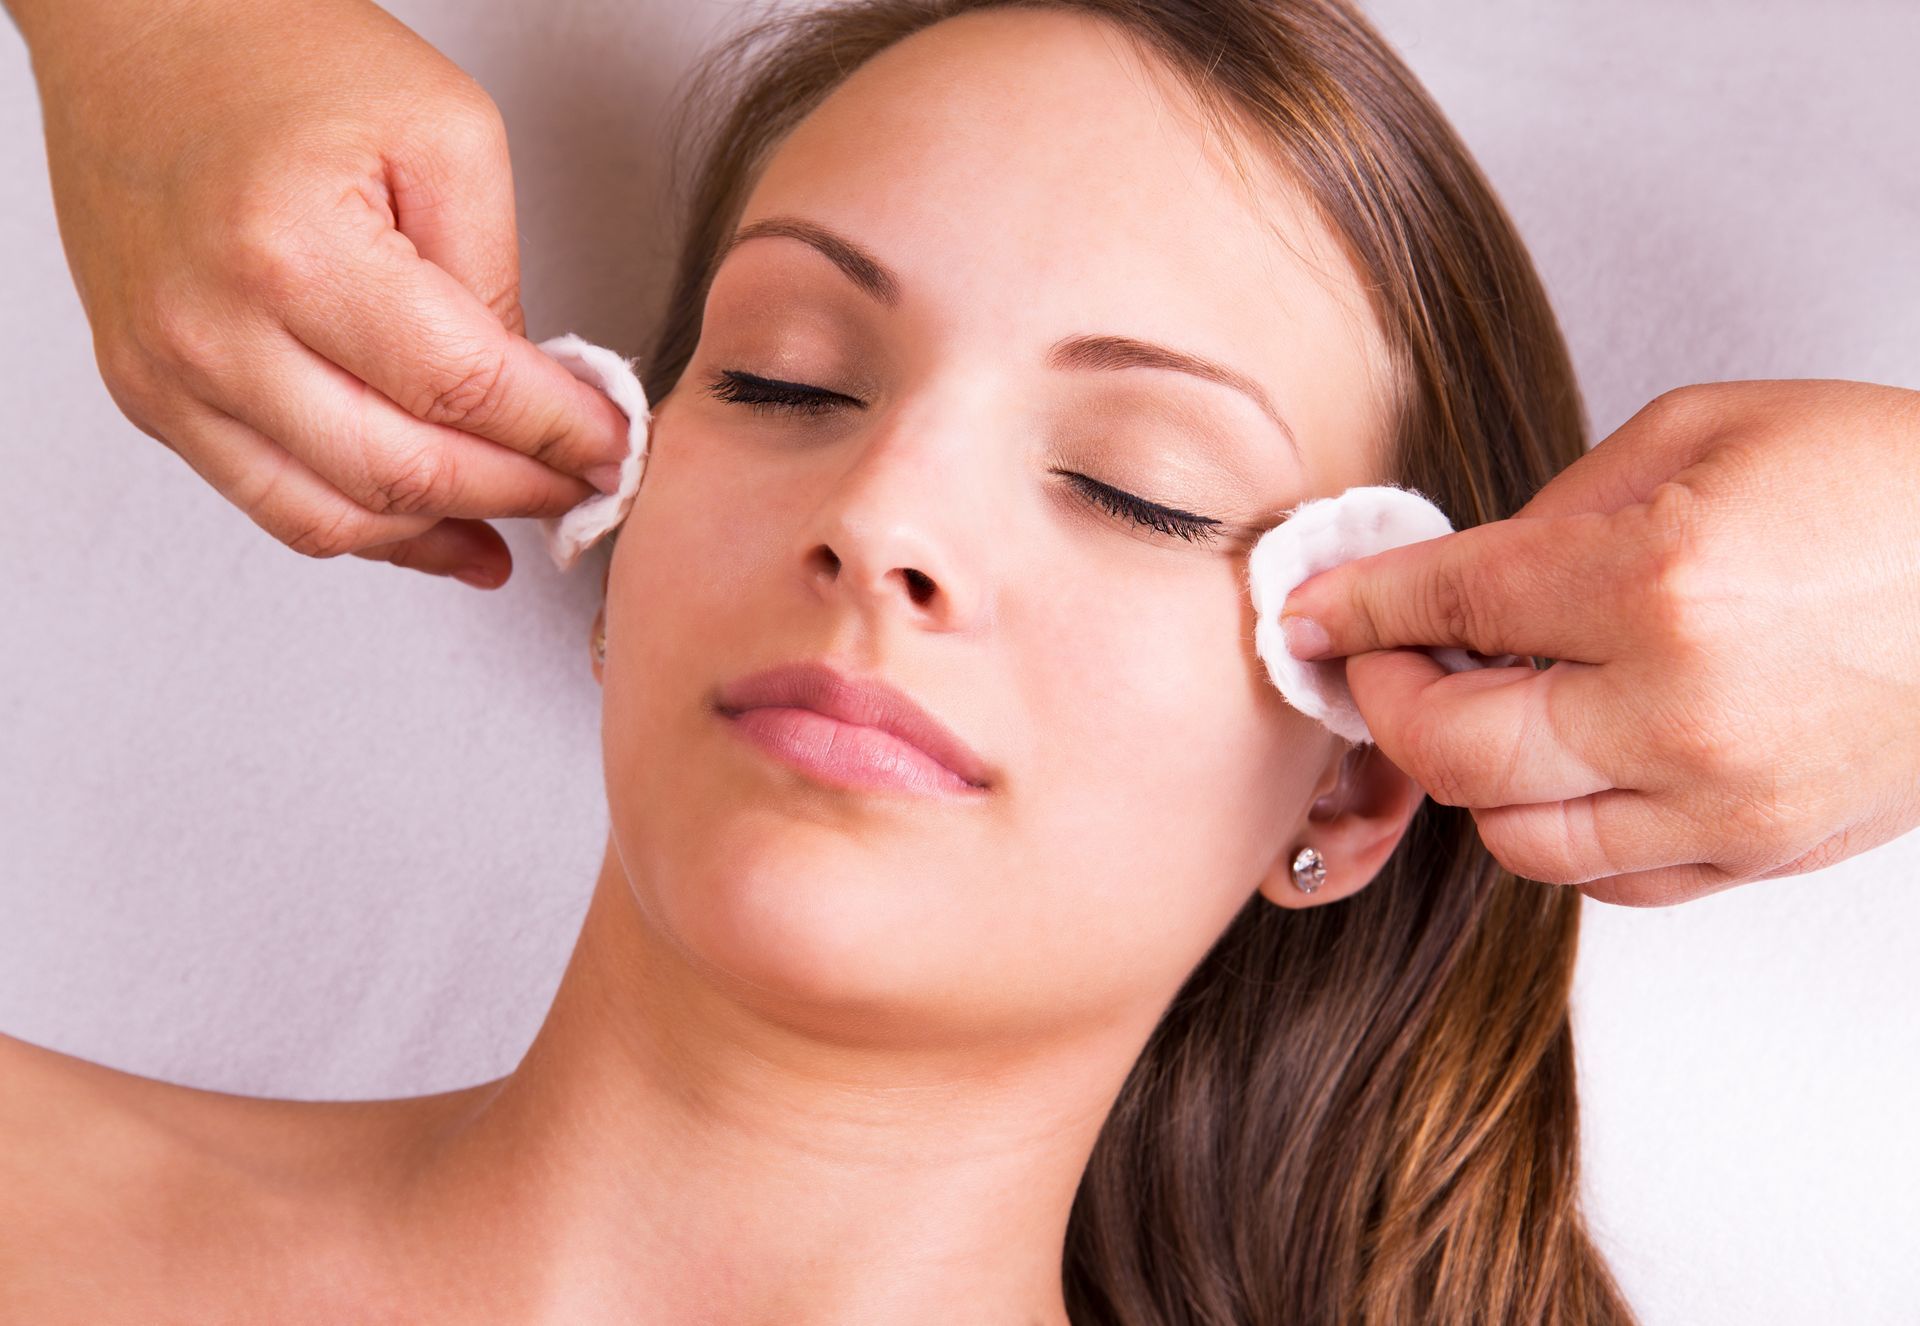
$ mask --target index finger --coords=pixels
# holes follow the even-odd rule
[[[1281,619],[1302,614],[1318,623],[1329,637],[1330,649],[1314,657],[1327,658],[1392,648],[1463,647],[1491,656],[1510,653],[1603,664],[1621,655],[1631,644],[1626,627],[1636,594],[1644,592],[1652,558],[1645,504],[1609,511],[1551,517],[1515,517],[1486,523],[1349,561],[1307,578],[1289,594],[1281,609]]]
[[[578,378],[525,337],[515,333],[447,271],[420,257],[405,236],[387,227],[372,244],[345,242],[310,260],[311,268],[291,283],[290,297],[279,311],[287,329],[310,348],[367,383],[414,416],[498,442],[564,473],[586,477],[607,491],[617,482],[617,467],[627,454],[628,419],[606,395]],[[593,471],[613,465],[616,473],[602,484]]]

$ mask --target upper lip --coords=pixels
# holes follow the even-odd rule
[[[803,707],[844,722],[876,728],[912,745],[975,786],[986,787],[991,783],[991,770],[965,742],[900,689],[876,677],[857,677],[821,661],[803,660],[779,665],[735,680],[721,687],[716,706],[728,716],[750,708],[777,706]]]

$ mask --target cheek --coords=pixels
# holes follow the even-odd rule
[[[1034,746],[1028,787],[1041,789],[1034,805],[1019,807],[1038,876],[1074,881],[1059,892],[1059,904],[1099,916],[1109,954],[1127,952],[1129,961],[1184,973],[1212,943],[1289,842],[1324,754],[1314,722],[1290,708],[1272,687],[1252,646],[1253,609],[1235,579],[1238,564],[1223,558],[1213,579],[1193,575],[1123,596],[1088,594],[1058,612],[1032,667],[1020,669],[1033,688],[1024,701],[1047,740]]]
[[[766,577],[774,543],[781,537],[780,494],[765,475],[719,438],[697,428],[698,413],[685,412],[658,426],[647,470],[619,539],[608,585],[609,660],[617,630],[626,644],[642,641],[648,664],[640,671],[649,686],[691,665],[711,669],[724,653],[711,633],[740,628],[740,605]],[[691,654],[673,661],[664,651],[677,643]],[[618,619],[632,619],[631,629]]]
[[[694,559],[709,561],[722,556],[756,526],[740,520],[741,512],[764,513],[770,494],[757,487],[755,477],[767,468],[755,465],[722,435],[715,433],[699,408],[663,409],[656,416],[655,434],[646,472],[621,536],[623,546],[631,538],[653,551],[648,564],[658,567],[661,553],[676,554],[682,564]]]
[[[738,491],[738,473],[728,473],[718,453],[675,421],[659,427],[643,482],[616,544],[608,581],[606,609],[607,658],[603,686],[602,743],[608,796],[616,827],[639,823],[687,800],[688,792],[675,778],[673,755],[711,740],[709,699],[731,660],[755,655],[753,639],[740,640],[744,583],[752,567],[765,563],[751,539],[762,523],[739,518],[742,511],[758,511],[753,498]]]

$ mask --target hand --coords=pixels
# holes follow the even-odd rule
[[[540,352],[523,334],[514,207],[506,139],[496,107],[475,82],[403,25],[365,0],[150,3],[115,15],[67,0],[22,20],[35,56],[59,224],[108,390],[132,422],[168,447],[273,536],[305,556],[356,555],[493,586],[511,574],[507,544],[481,517],[558,515],[594,493],[594,470],[625,455],[626,420],[609,400]]]
[[[1333,567],[1298,586],[1282,609],[1320,622],[1332,648],[1303,657],[1346,656],[1349,688],[1383,752],[1440,802],[1470,808],[1490,853],[1518,876],[1573,885],[1602,902],[1667,905],[1746,882],[1816,870],[1898,837],[1920,822],[1920,393],[1861,383],[1799,380],[1708,384],[1666,392],[1551,481],[1512,517]],[[1548,668],[1512,667],[1451,674],[1410,646],[1453,646],[1554,659]]]

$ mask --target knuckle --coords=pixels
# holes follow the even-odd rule
[[[1607,878],[1579,883],[1574,886],[1584,896],[1598,902],[1613,906],[1639,908],[1647,908],[1663,905],[1663,900],[1649,889],[1644,881],[1623,880],[1617,877]]]
[[[250,178],[225,189],[208,213],[204,238],[196,244],[200,263],[216,270],[222,283],[248,294],[282,302],[306,294],[329,276],[330,259],[345,246],[361,242],[361,232],[343,229],[332,170],[320,162],[280,161],[259,168]],[[348,191],[347,197],[360,197],[358,189]]]
[[[1579,885],[1615,873],[1615,863],[1595,833],[1591,809],[1578,802],[1562,802],[1557,806],[1509,806],[1474,812],[1482,843],[1508,872],[1544,885]]]
[[[484,160],[504,156],[507,148],[507,133],[504,119],[496,103],[477,82],[470,82],[461,89],[436,116],[435,122],[443,142],[452,155],[469,160]]]
[[[524,335],[525,329],[524,312],[521,305],[521,287],[517,275],[486,301],[489,309],[509,331],[517,335]]]
[[[284,240],[269,245],[251,254],[241,266],[242,278],[253,292],[276,304],[289,304],[304,297],[321,283],[321,262],[311,249]]]
[[[1468,804],[1464,781],[1457,775],[1445,744],[1446,739],[1443,726],[1431,717],[1431,708],[1421,710],[1407,725],[1402,735],[1404,749],[1396,754],[1395,763],[1401,764],[1434,802],[1451,806],[1464,806]]]
[[[127,335],[96,338],[95,347],[96,362],[103,381],[118,406],[131,418],[138,412],[143,414],[158,394],[159,378],[149,353],[135,338]]]
[[[1779,799],[1769,787],[1751,789],[1738,788],[1722,809],[1718,835],[1726,845],[1725,853],[1739,868],[1756,870],[1765,868],[1799,851],[1806,838],[1798,813]]]
[[[310,254],[288,242],[263,242],[257,246],[233,251],[231,271],[237,284],[244,290],[267,302],[278,305],[290,304],[305,295],[316,283],[316,263]]]
[[[433,448],[419,448],[394,459],[381,466],[381,475],[371,480],[367,506],[375,514],[417,514],[437,507],[444,497],[449,481],[449,471],[441,456]]]
[[[1481,845],[1500,867],[1510,873],[1519,874],[1513,865],[1512,840],[1506,817],[1476,811],[1471,813],[1475,823],[1476,835]]]
[[[1440,570],[1430,578],[1427,589],[1431,619],[1451,640],[1481,641],[1475,631],[1477,614],[1473,605],[1475,601],[1469,579],[1474,574],[1470,568],[1452,562],[1443,564]]]
[[[1664,644],[1686,654],[1701,651],[1709,645],[1703,634],[1710,610],[1718,595],[1701,552],[1700,505],[1693,491],[1682,484],[1667,480],[1654,489],[1645,505],[1646,549],[1644,568],[1636,589],[1640,601],[1635,616],[1646,623]]]
[[[1690,383],[1668,389],[1653,397],[1635,416],[1636,421],[1658,430],[1685,427],[1700,420],[1714,394],[1709,384]]]
[[[1643,407],[1645,412],[1655,416],[1669,417],[1686,409],[1692,387],[1688,384],[1666,389],[1657,394]]]
[[[429,376],[424,401],[411,411],[426,421],[456,427],[469,427],[485,423],[498,409],[498,394],[505,375],[504,355],[496,352],[472,354]]]
[[[1543,870],[1540,864],[1528,856],[1523,845],[1518,842],[1504,821],[1490,823],[1476,815],[1480,840],[1490,856],[1508,873],[1518,878],[1552,884],[1551,870]]]
[[[233,277],[243,288],[280,300],[288,300],[310,287],[317,273],[311,248],[297,241],[292,221],[281,204],[254,196],[237,202],[223,223],[221,250]]]
[[[1577,869],[1558,861],[1531,861],[1523,869],[1516,866],[1508,866],[1510,871],[1520,877],[1537,883],[1561,886],[1577,886],[1587,881]]]
[[[1662,755],[1689,783],[1713,785],[1721,784],[1732,771],[1733,761],[1728,731],[1719,714],[1709,705],[1695,702],[1690,698],[1677,705],[1671,721],[1658,726]]]
[[[1591,878],[1593,872],[1584,870],[1576,863],[1578,838],[1569,820],[1570,808],[1563,802],[1555,813],[1544,808],[1537,813],[1518,817],[1515,822],[1527,825],[1531,839],[1508,854],[1514,858],[1513,872],[1536,882],[1559,885],[1573,885]]]
[[[281,539],[297,554],[317,559],[331,559],[354,551],[368,542],[366,516],[351,509],[333,509],[300,518]]]
[[[1843,829],[1828,835],[1786,865],[1779,867],[1765,878],[1772,878],[1785,875],[1810,873],[1827,868],[1851,857],[1854,853],[1851,843],[1851,831]]]
[[[144,306],[138,320],[139,333],[154,367],[177,373],[183,370],[207,372],[227,356],[230,333],[191,301],[160,290]]]

